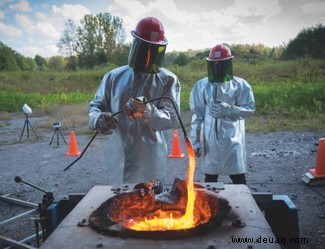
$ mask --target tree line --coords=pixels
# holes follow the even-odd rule
[[[92,68],[99,65],[104,65],[110,62],[119,65],[126,62],[130,45],[125,43],[125,32],[123,26],[123,22],[121,18],[112,16],[110,13],[101,13],[96,15],[85,15],[81,22],[81,26],[76,26],[73,21],[69,19],[65,26],[63,33],[57,45],[61,54],[74,59],[78,66],[84,68]]]
[[[0,71],[40,71],[53,70],[60,71],[65,70],[90,69],[105,66],[108,64],[113,64],[119,66],[127,63],[129,51],[131,44],[125,42],[125,32],[123,26],[123,22],[121,18],[113,16],[109,13],[102,13],[95,15],[84,15],[79,27],[70,19],[66,22],[65,27],[60,39],[57,44],[60,55],[47,58],[37,55],[33,58],[23,56],[0,41]],[[233,53],[236,57],[249,62],[261,60],[267,58],[286,60],[301,58],[310,58],[321,59],[325,58],[325,26],[321,24],[314,27],[305,28],[293,39],[286,45],[270,48],[267,47],[262,44],[237,44],[229,45]],[[189,50],[185,52],[181,52],[173,51],[165,55],[164,66],[175,64],[182,67],[193,60],[205,58],[208,56],[209,48],[201,51]]]
[[[311,28],[306,28],[299,32],[295,39],[291,40],[288,44],[283,52],[282,57],[284,59],[312,58],[317,59],[325,59],[325,25],[320,24],[316,26]]]

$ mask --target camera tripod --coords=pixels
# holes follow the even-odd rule
[[[23,134],[25,130],[26,127],[27,133],[27,139],[29,139],[29,127],[31,128],[35,135],[38,141],[39,139],[35,131],[28,118],[28,116],[25,112],[25,121],[23,129],[20,137],[20,141],[21,141]]]
[[[61,123],[57,122],[59,123],[54,123],[53,126],[55,129],[51,140],[49,144],[50,146],[52,142],[55,135],[56,133],[57,137],[57,146],[59,146],[59,132],[61,136],[65,143],[66,145],[67,143],[65,139],[61,132],[60,127],[61,127]]]

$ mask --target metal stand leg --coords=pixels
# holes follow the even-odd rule
[[[66,145],[67,143],[64,137],[61,132],[60,128],[55,128],[55,130],[53,134],[52,138],[49,144],[50,146],[52,142],[55,135],[56,133],[57,137],[57,146],[59,146],[59,132],[62,138]]]
[[[28,124],[29,124],[37,139],[39,140],[39,139],[33,127],[29,121],[28,119]],[[27,127],[28,129],[28,126]]]
[[[25,130],[26,127],[27,129],[27,139],[29,139],[29,126],[30,126],[36,137],[38,141],[40,140],[35,131],[28,118],[28,116],[29,115],[25,114],[25,121],[23,129],[20,137],[20,141],[21,141],[23,134]]]
[[[25,122],[23,129],[21,133],[20,140],[21,141],[23,134],[27,124],[26,119]],[[27,139],[29,136],[29,134],[27,134]]]
[[[67,143],[63,135],[62,134],[60,129],[58,129],[59,132],[61,136],[65,143],[66,145]]]
[[[50,146],[52,142],[54,137],[57,132],[57,130],[56,128],[51,139],[49,143]],[[57,143],[58,143],[58,142],[57,141]]]

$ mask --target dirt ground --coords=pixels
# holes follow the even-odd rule
[[[107,136],[99,135],[92,143],[82,158],[67,171],[62,170],[77,158],[66,156],[69,146],[69,130],[60,129],[68,144],[65,144],[61,135],[54,137],[51,146],[49,143],[54,133],[51,120],[48,116],[28,118],[38,137],[29,129],[29,140],[25,129],[21,141],[19,141],[24,124],[24,119],[20,114],[7,120],[2,120],[0,126],[0,195],[15,198],[34,203],[40,203],[43,196],[42,192],[25,184],[15,182],[14,177],[19,176],[25,181],[47,191],[53,192],[55,197],[72,193],[87,193],[94,185],[108,185],[107,178],[109,173],[106,168],[110,152],[106,150]],[[298,132],[246,133],[246,143],[248,167],[247,184],[252,193],[271,193],[279,195],[287,195],[293,202],[298,210],[300,237],[308,239],[308,243],[302,244],[301,248],[313,248],[318,249],[325,248],[325,185],[311,186],[302,181],[302,176],[311,168],[315,168],[318,151],[318,140],[325,136],[325,130],[321,132],[312,132],[308,131]],[[21,240],[35,231],[31,216],[12,223],[0,226],[0,235],[6,236],[16,240]],[[170,158],[168,163],[169,181],[173,181],[176,176],[184,180],[188,164],[186,158],[178,159]],[[22,211],[21,207],[0,200],[0,223]],[[94,134],[83,134],[76,129],[75,134],[79,151],[83,151]],[[197,159],[197,166],[195,174],[195,182],[203,181],[203,175],[200,169],[201,162]],[[228,176],[223,176],[219,179],[225,183],[230,183]],[[183,151],[185,151],[182,134],[180,129],[180,139]],[[172,140],[172,130],[170,136],[169,148],[171,148]]]

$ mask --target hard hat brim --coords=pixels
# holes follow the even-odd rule
[[[205,59],[208,61],[222,61],[232,59],[234,58],[234,56],[230,56],[232,57],[229,57],[221,59],[211,59],[208,57]]]
[[[134,31],[131,31],[132,36],[133,36],[141,40],[151,44],[160,45],[166,45],[168,44],[168,40],[164,37],[164,40],[162,41],[158,41],[156,42],[144,39],[136,34],[137,33],[133,30]]]

